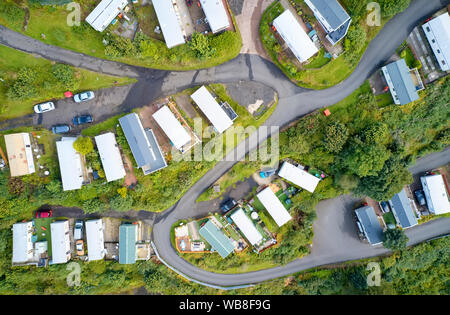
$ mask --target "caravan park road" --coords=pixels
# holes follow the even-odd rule
[[[38,55],[44,58],[107,74],[137,78],[137,82],[122,95],[119,108],[124,112],[148,104],[164,95],[168,95],[186,88],[214,82],[226,83],[244,81],[258,81],[276,90],[279,96],[279,102],[275,111],[258,132],[250,135],[252,146],[242,142],[227,156],[227,160],[239,161],[246,153],[277,130],[272,129],[270,133],[261,132],[268,126],[282,127],[295,120],[315,110],[335,104],[353,92],[372,74],[385,63],[416,25],[450,2],[443,0],[413,0],[409,8],[389,21],[370,44],[352,75],[341,83],[328,89],[319,91],[303,89],[290,82],[274,64],[256,55],[242,54],[230,61],[217,67],[194,71],[179,72],[148,69],[100,59],[46,44],[0,26],[0,44]],[[321,202],[317,208],[318,218],[314,225],[315,235],[311,254],[283,266],[252,272],[236,274],[222,274],[205,271],[190,264],[179,256],[170,241],[170,228],[177,220],[197,216],[195,199],[230,168],[235,162],[221,161],[186,192],[179,202],[156,217],[153,229],[153,240],[161,257],[169,264],[184,274],[194,279],[213,285],[230,286],[255,283],[283,276],[313,267],[333,263],[386,254],[387,250],[381,247],[372,247],[358,241],[349,210],[354,201],[349,195]],[[406,230],[411,245],[450,232],[450,218],[443,218]]]

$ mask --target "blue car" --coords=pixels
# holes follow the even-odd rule
[[[82,115],[78,116],[75,116],[73,119],[73,124],[76,126],[84,124],[91,123],[93,122],[93,117],[90,115]]]
[[[68,133],[70,130],[70,126],[65,124],[59,124],[61,125],[56,125],[51,128],[52,132],[55,134],[61,134]]]
[[[423,190],[418,190],[414,191],[415,196],[420,206],[424,206],[426,203],[426,202]]]

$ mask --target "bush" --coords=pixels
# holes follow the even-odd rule
[[[78,152],[83,155],[86,155],[92,152],[93,152],[94,148],[92,141],[89,137],[78,137],[73,144],[74,149]]]
[[[126,198],[124,198],[120,195],[118,195],[111,199],[110,204],[110,205],[113,210],[122,211],[127,211],[132,209],[133,202],[133,198],[129,195],[126,196]]]
[[[74,71],[70,66],[63,64],[56,64],[52,66],[52,73],[57,80],[67,89],[73,89],[76,83]]]
[[[198,58],[202,59],[207,58],[213,55],[216,51],[216,49],[211,46],[209,38],[205,35],[197,32],[194,32],[189,43],[189,47],[195,52]]]
[[[387,229],[383,234],[383,245],[385,248],[390,249],[394,251],[405,249],[408,241],[409,240],[407,236],[405,235],[403,230],[399,229]]]

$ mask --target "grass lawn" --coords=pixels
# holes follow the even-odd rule
[[[388,212],[383,214],[383,218],[387,226],[389,224],[394,224],[395,226],[396,222],[394,215],[393,216],[392,212]]]
[[[395,104],[394,103],[391,95],[388,91],[387,93],[380,94],[376,96],[376,100],[379,107],[383,107],[391,105]]]
[[[38,57],[4,46],[0,46],[0,77],[5,81],[0,81],[0,108],[1,120],[9,119],[29,114],[33,112],[33,105],[42,102],[53,99],[62,98],[66,89],[61,86],[51,85],[50,87],[47,83],[55,80],[51,72],[51,68],[53,63],[45,59]],[[9,86],[15,79],[18,71],[24,67],[31,68],[36,71],[36,85],[40,88],[36,96],[29,99],[21,100],[12,100],[8,98],[6,94]],[[137,81],[135,79],[123,78],[100,74],[83,69],[73,68],[75,71],[75,77],[79,80],[79,85],[73,92],[75,93],[84,90],[90,89],[94,90],[113,86],[115,81],[119,85],[129,84]]]
[[[323,48],[321,48],[317,56],[313,57],[310,62],[304,66],[304,68],[309,69],[313,69],[320,68],[324,66],[331,61],[331,59],[324,56],[325,54],[325,49]]]
[[[241,36],[236,26],[236,32],[225,32],[231,34],[224,34],[209,36],[217,52],[212,57],[205,59],[199,59],[187,44],[168,49],[163,41],[158,39],[152,30],[156,24],[148,21],[154,20],[154,12],[153,7],[140,7],[136,13],[140,19],[141,28],[153,38],[152,42],[156,45],[157,58],[153,57],[137,56],[115,57],[105,55],[105,47],[102,41],[106,31],[102,33],[96,31],[89,25],[83,21],[80,27],[68,26],[67,19],[68,12],[64,6],[49,6],[29,5],[30,17],[26,31],[22,29],[23,19],[22,9],[17,10],[18,6],[10,4],[5,6],[16,12],[13,16],[6,10],[0,10],[0,23],[16,31],[49,44],[104,59],[108,59],[140,66],[160,69],[175,70],[186,70],[213,67],[234,58],[239,54],[242,44]],[[84,0],[82,6],[82,19],[88,15],[98,1]]]
[[[52,253],[51,238],[51,234],[50,225],[52,222],[53,218],[34,218],[36,230],[37,237],[37,241],[47,241],[48,249],[48,254],[51,258]]]

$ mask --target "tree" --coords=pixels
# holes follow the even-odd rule
[[[36,90],[35,83],[37,74],[35,70],[27,67],[22,67],[17,74],[17,78],[12,85],[8,90],[7,93],[8,98],[13,99],[22,100],[30,98],[36,95]]]
[[[196,53],[197,57],[201,59],[209,57],[215,53],[215,48],[213,48],[210,44],[209,39],[206,35],[196,32],[194,32],[189,43],[189,47]]]
[[[371,175],[375,176],[382,168],[385,162],[390,156],[390,151],[387,150],[385,146],[374,144],[365,143],[358,138],[356,138],[351,141],[341,153],[336,163],[340,163],[342,167],[346,168],[349,173],[358,175],[360,177],[371,176]]]
[[[93,151],[94,149],[92,141],[90,138],[91,137],[78,137],[73,144],[74,149],[78,152],[83,155],[86,155]]]
[[[410,0],[381,0],[380,6],[382,11],[382,15],[385,17],[391,17],[407,9],[410,3]]]
[[[396,157],[393,157],[388,159],[379,173],[375,176],[368,176],[361,179],[358,186],[355,190],[357,194],[370,196],[369,197],[378,201],[389,200],[397,193],[401,191],[404,186],[412,182],[412,174],[408,171],[406,162],[401,160]]]
[[[408,238],[405,234],[403,230],[396,228],[398,229],[387,229],[383,234],[383,246],[388,249],[395,251],[401,250],[406,248],[407,243],[409,239]]]
[[[327,152],[338,153],[343,147],[347,140],[349,135],[349,131],[347,127],[343,124],[339,122],[333,122],[328,125],[325,132],[324,141],[324,146]]]
[[[70,89],[74,87],[76,83],[74,71],[70,66],[63,64],[56,64],[52,66],[52,73],[54,76],[65,88]]]
[[[83,209],[85,213],[94,213],[102,211],[105,207],[105,205],[101,200],[97,198],[92,198],[94,199],[90,199],[83,202]]]
[[[118,211],[125,211],[132,210],[133,200],[133,198],[129,195],[126,196],[126,198],[121,197],[123,196],[118,195],[111,199],[110,204],[111,208]]]

